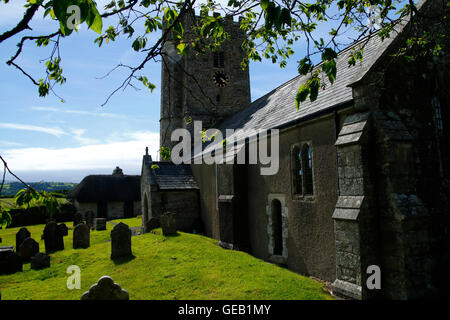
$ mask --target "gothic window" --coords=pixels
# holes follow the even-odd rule
[[[149,216],[149,207],[147,193],[145,193],[144,196],[144,213],[143,213],[145,218],[144,218],[146,222],[150,217]]]
[[[438,97],[436,96],[434,96],[432,102],[434,110],[434,116],[436,129],[439,136],[442,136],[443,134],[443,123],[441,107],[440,101]]]
[[[449,154],[449,137],[447,131],[448,116],[446,113],[447,109],[446,108],[445,100],[441,101],[438,96],[434,96],[432,99],[433,115],[438,145],[439,150],[439,154],[441,161],[441,171],[444,176],[448,176],[450,169],[448,164]]]
[[[308,195],[312,195],[313,193],[313,185],[312,164],[312,152],[310,146],[307,144],[305,144],[302,149],[303,153],[304,161],[304,178],[305,194]]]
[[[312,170],[313,166],[312,159],[312,151],[310,146],[307,142],[300,147],[295,145],[292,151],[292,174],[293,194],[299,196],[314,195],[313,178],[313,174]]]
[[[302,162],[301,160],[302,154],[301,150],[297,147],[294,147],[293,152],[293,164],[294,170],[293,174],[294,180],[294,194],[301,195],[302,193]]]
[[[283,251],[283,246],[282,223],[282,216],[281,203],[278,199],[274,199],[271,204],[272,226],[273,248],[273,255],[282,255]]]
[[[224,66],[224,52],[214,52],[213,57],[214,63],[214,67],[223,68]]]

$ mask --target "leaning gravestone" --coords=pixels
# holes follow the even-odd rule
[[[94,229],[98,231],[106,230],[106,219],[104,218],[96,218],[94,221]]]
[[[38,253],[32,257],[31,258],[31,269],[36,270],[37,270],[50,267],[50,256],[46,254],[42,253]]]
[[[160,220],[162,229],[163,235],[173,235],[177,234],[176,215],[172,213],[167,213],[160,216]]]
[[[111,232],[111,259],[114,259],[122,257],[132,257],[131,242],[131,235],[132,233],[129,227],[121,222],[115,226]]]
[[[52,221],[48,223],[47,224],[44,230],[44,237],[45,249],[46,253],[49,253],[60,250],[64,250],[64,244],[63,235],[57,225],[56,222]]]
[[[90,245],[90,228],[85,224],[81,223],[75,227],[73,234],[73,247],[74,249],[83,248],[88,248]]]
[[[93,211],[90,211],[86,212],[86,224],[89,228],[93,228],[94,224],[95,214]]]
[[[20,246],[18,251],[23,260],[23,262],[29,262],[31,257],[32,257],[38,253],[39,253],[39,243],[37,242],[33,239],[29,237],[24,240]]]
[[[73,227],[74,227],[83,222],[83,219],[81,213],[77,212],[74,214],[73,223]]]
[[[129,293],[125,290],[121,288],[118,284],[114,282],[112,278],[108,276],[104,276],[99,279],[97,283],[91,286],[90,289],[81,296],[81,300],[129,300]]]
[[[1,260],[0,261],[0,275],[7,274],[12,274],[23,270],[22,258],[16,253],[12,252],[5,257]]]
[[[68,236],[68,227],[63,223],[62,223],[58,225],[58,228],[60,232],[63,236]]]
[[[29,231],[25,228],[20,228],[20,229],[16,234],[16,252],[20,252],[19,251],[20,246],[25,239],[31,237],[31,235]]]

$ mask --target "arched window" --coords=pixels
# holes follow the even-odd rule
[[[213,55],[214,67],[218,67],[223,68],[224,66],[224,52],[214,52]]]
[[[292,168],[292,178],[293,194],[299,196],[314,195],[313,184],[313,174],[312,170],[313,166],[312,159],[312,151],[310,145],[307,143],[305,143],[300,146],[295,146],[292,150],[292,162],[291,160]]]
[[[310,146],[307,144],[305,144],[302,149],[303,153],[304,173],[304,194],[307,195],[312,195],[313,193],[313,184],[312,163],[312,152]]]
[[[278,199],[274,199],[271,204],[272,227],[273,247],[273,255],[282,255],[283,251],[283,243],[282,224],[282,220],[281,203]]]
[[[293,157],[293,167],[294,187],[294,194],[296,194],[301,195],[302,193],[302,158],[302,153],[300,148],[296,147],[294,147],[292,155]]]
[[[144,221],[146,221],[150,218],[149,215],[149,210],[147,193],[145,193],[144,196],[144,212],[143,212],[145,219]]]

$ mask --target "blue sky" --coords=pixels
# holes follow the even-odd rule
[[[141,161],[146,145],[154,158],[159,147],[160,84],[161,67],[159,63],[149,63],[142,72],[158,87],[153,93],[142,87],[140,91],[129,88],[114,95],[105,107],[100,106],[106,98],[126,78],[126,71],[116,71],[104,79],[99,79],[119,63],[134,65],[139,63],[142,56],[131,49],[131,40],[121,39],[105,44],[100,49],[93,41],[98,35],[84,26],[79,32],[61,41],[62,66],[68,81],[62,86],[56,86],[56,92],[67,101],[63,104],[53,94],[43,99],[38,96],[36,87],[16,69],[4,63],[16,52],[17,36],[0,44],[0,72],[1,76],[0,95],[0,153],[8,163],[11,169],[27,181],[68,181],[79,182],[85,175],[93,173],[111,173],[115,166],[120,166],[126,174],[140,174]],[[251,98],[254,100],[297,75],[297,63],[304,50],[301,42],[295,46],[298,51],[284,70],[268,61],[250,64]],[[33,42],[28,42],[21,57],[17,60],[23,68],[38,79],[43,75],[45,64],[38,61],[49,57],[51,46],[37,48]],[[23,1],[17,0],[9,4],[0,3],[0,34],[14,26],[23,14]],[[52,33],[57,27],[54,21],[40,18],[43,11],[38,11],[38,18],[30,25],[36,33]],[[97,1],[99,9],[110,1]],[[104,30],[113,21],[103,20]]]

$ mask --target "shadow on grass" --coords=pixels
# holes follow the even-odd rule
[[[115,265],[119,265],[127,263],[135,259],[136,258],[133,254],[132,256],[125,257],[121,257],[113,259],[112,259]]]
[[[165,235],[163,234],[164,237],[168,238],[177,237],[181,235],[177,232],[173,234],[169,234]]]

